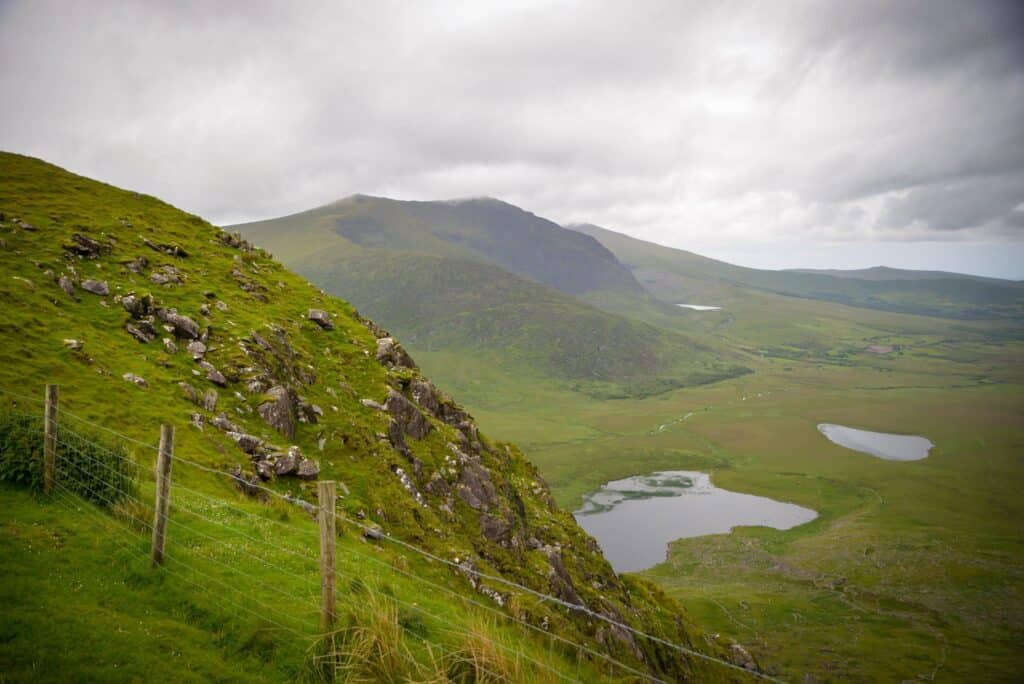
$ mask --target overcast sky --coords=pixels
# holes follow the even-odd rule
[[[77,172],[155,195],[220,224],[288,214],[359,192],[413,199],[492,195],[559,222],[589,222],[658,242],[764,267],[901,265],[1024,277],[1024,2],[943,1],[847,2],[481,2],[47,2],[0,2],[0,148],[39,156]]]

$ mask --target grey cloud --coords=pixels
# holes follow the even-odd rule
[[[1024,61],[1019,4],[933,1],[822,3],[566,2],[458,3],[277,3],[8,2],[0,5],[0,89],[8,104],[0,112],[0,147],[44,157],[80,172],[164,197],[191,211],[225,222],[285,214],[360,192],[422,199],[485,194],[507,199],[555,220],[595,222],[674,244],[709,234],[768,241],[780,236],[898,239],[923,232],[944,239],[960,230],[1018,240],[1024,149]]]

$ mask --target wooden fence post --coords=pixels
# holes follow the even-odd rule
[[[43,490],[45,494],[50,494],[53,488],[55,480],[55,461],[57,438],[58,386],[54,384],[46,384],[45,389],[44,447],[43,472]]]
[[[325,631],[331,630],[335,624],[336,612],[335,518],[336,486],[335,481],[319,481],[318,486],[318,494],[319,504],[318,517],[320,536],[320,559],[322,603],[321,628]]]
[[[152,564],[155,566],[163,564],[165,542],[166,524],[169,506],[171,471],[173,453],[174,431],[173,425],[162,425],[156,470],[155,505],[152,540]]]

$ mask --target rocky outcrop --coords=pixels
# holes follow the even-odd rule
[[[141,296],[134,293],[130,293],[121,298],[121,306],[135,319],[140,319],[144,317],[151,316],[154,312],[153,298],[149,295],[145,295]]]
[[[392,389],[389,393],[385,406],[395,422],[401,429],[403,433],[417,439],[423,439],[430,431],[432,426],[427,418],[421,413],[417,407],[400,393]]]
[[[296,419],[296,406],[297,400],[293,392],[283,385],[276,385],[267,390],[266,394],[269,400],[259,405],[257,409],[260,416],[273,428],[290,439],[294,438]]]
[[[87,259],[94,259],[98,257],[102,254],[110,252],[110,247],[79,233],[72,234],[72,242],[68,244],[62,245],[64,250],[79,257]]]
[[[416,364],[404,349],[394,338],[388,337],[384,337],[377,340],[376,360],[381,363],[390,367],[397,367],[413,369],[417,368]]]
[[[143,238],[142,241],[144,245],[155,251],[171,256],[179,258],[184,258],[188,257],[187,252],[179,246],[174,244],[159,243],[155,243],[147,238]]]
[[[497,503],[497,492],[487,470],[479,463],[478,459],[468,457],[463,454],[463,463],[456,490],[459,497],[475,510],[480,511],[488,510]]]

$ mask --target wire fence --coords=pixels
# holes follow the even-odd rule
[[[168,535],[173,553],[164,553],[176,569],[166,568],[176,577],[211,594],[210,584],[220,587],[215,597],[280,629],[311,640],[323,635],[309,629],[319,606],[318,557],[309,551],[316,546],[315,530],[251,511],[220,498],[171,481],[171,514],[166,518],[176,532]],[[754,679],[775,682],[782,680],[651,634],[581,604],[572,603],[501,576],[487,573],[442,557],[387,533],[382,538],[404,562],[394,563],[346,544],[341,550],[355,577],[359,577],[366,562],[427,589],[426,595],[445,595],[502,623],[575,653],[577,670],[573,675],[494,638],[491,645],[514,658],[563,681],[578,681],[580,662],[600,663],[626,676],[655,683],[662,679],[587,645],[553,632],[408,569],[408,561],[414,557],[449,567],[461,576],[496,583],[517,594],[565,609],[570,614],[583,615],[688,657],[699,659]],[[60,408],[60,428],[57,441],[57,481],[53,501],[76,512],[88,511],[98,524],[115,525],[129,538],[138,541],[139,529],[152,532],[153,524],[137,515],[110,516],[80,501],[83,486],[93,500],[114,510],[127,501],[138,511],[148,511],[150,506],[133,493],[123,493],[118,501],[96,484],[96,472],[106,471],[111,478],[122,477],[128,467],[140,478],[148,472],[122,451],[107,447],[66,426],[64,419],[109,434],[124,443],[156,453],[160,448]],[[450,619],[389,593],[370,589],[376,597],[432,621],[445,633],[465,639],[473,635],[452,628]],[[224,575],[244,579],[248,585],[284,599],[301,610],[289,613],[224,580]],[[217,512],[245,519],[254,530],[277,526],[288,535],[257,537],[213,514]],[[172,462],[237,483],[239,476],[175,454]],[[407,637],[443,654],[456,650],[401,627]],[[337,510],[327,512],[342,522],[364,532],[379,531]],[[292,589],[245,569],[255,564],[291,582]],[[258,483],[245,484],[291,506],[293,501],[280,492]],[[44,401],[0,387],[0,393],[38,406]],[[82,480],[83,463],[90,463],[92,480],[73,489],[66,484]],[[135,554],[148,555],[147,549],[127,542],[121,537],[111,537]],[[103,463],[80,447],[85,442],[112,461]],[[292,545],[282,539],[291,539],[309,533],[309,544]],[[235,544],[210,532],[223,529]],[[308,593],[295,593],[295,586],[309,588]],[[205,570],[196,566],[196,559],[207,565]]]

